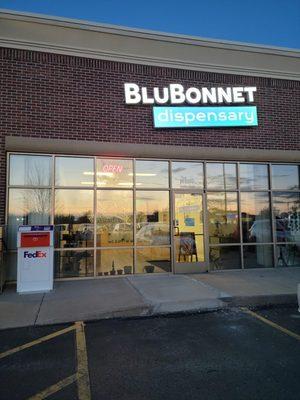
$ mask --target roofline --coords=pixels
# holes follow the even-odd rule
[[[0,19],[8,24],[0,24],[0,46],[26,49],[63,54],[77,55],[83,57],[108,59],[126,62],[150,65],[166,66],[174,68],[187,69],[255,76],[264,76],[285,79],[300,80],[300,50],[295,49],[222,40],[209,39],[186,35],[173,34],[141,29],[98,23],[75,19],[57,17],[39,14],[0,9]],[[109,40],[114,40],[114,48],[108,50],[101,47],[101,43],[93,48],[86,46],[80,46],[75,42],[66,42],[62,36],[58,41],[54,33],[49,31],[48,37],[42,41],[37,32],[42,29],[41,25],[60,29],[66,31],[74,30],[81,31],[83,35],[90,35],[95,41],[95,35],[102,35],[101,40],[108,44]],[[270,65],[266,68],[245,65],[225,64],[217,54],[218,52],[237,57],[237,53],[244,52],[261,59],[263,65],[267,64],[265,55],[274,56]],[[152,50],[147,58],[148,52],[144,56],[138,51],[134,52],[133,39],[139,40]],[[158,48],[152,49],[162,43],[167,47],[173,47],[173,50],[162,55],[158,56]],[[217,62],[210,63],[205,54],[210,49],[215,49]],[[180,53],[183,47],[190,50],[191,58],[180,59]],[[124,47],[120,44],[119,49],[116,43],[116,39],[127,40],[128,51],[123,51]],[[35,32],[35,36],[29,33],[29,23]],[[9,28],[8,21],[16,27],[15,31]],[[201,63],[197,62],[202,51]],[[292,67],[292,71],[288,70]]]
[[[255,51],[263,50],[264,52],[267,50],[274,54],[278,52],[286,52],[297,53],[300,58],[300,50],[292,48],[285,47],[264,45],[252,43],[226,40],[222,39],[218,39],[206,38],[198,36],[172,33],[146,29],[115,25],[113,24],[101,23],[85,20],[63,17],[34,13],[23,12],[0,8],[0,14],[6,14],[18,20],[21,15],[23,20],[33,21],[36,19],[40,23],[51,25],[56,25],[71,26],[86,30],[96,30],[100,32],[112,32],[131,36],[148,35],[152,38],[159,37],[159,39],[174,42],[179,42],[188,41],[197,42],[202,45],[208,44],[209,46],[214,45],[217,47],[222,46],[237,46],[248,47]]]

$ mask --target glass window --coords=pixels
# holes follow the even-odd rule
[[[165,245],[170,244],[170,232],[169,209],[169,192],[161,191],[136,191],[136,241],[138,245]]]
[[[279,267],[292,267],[290,266],[300,267],[300,245],[298,241],[298,244],[288,243],[280,244],[276,246],[276,265]]]
[[[299,167],[295,165],[272,165],[272,188],[276,190],[278,189],[280,190],[284,189],[286,190],[290,190],[299,189]]]
[[[94,242],[94,227],[93,223],[94,219],[93,210],[93,190],[60,189],[55,191],[55,214],[54,218],[55,230],[55,246],[59,248],[93,247]]]
[[[208,193],[207,196],[208,224],[209,238],[209,242],[213,244],[222,243],[229,243],[240,242],[238,210],[237,197],[237,193],[221,192],[219,193]]]
[[[276,238],[278,242],[296,242],[300,243],[300,193],[284,192],[273,192],[273,209],[275,221],[274,222],[276,234]]]
[[[51,163],[52,159],[50,156],[20,155],[10,155],[10,166],[9,183],[10,185],[33,186],[51,186]]]
[[[172,162],[172,184],[173,188],[177,188],[179,189],[186,188],[203,188],[203,163],[189,162]]]
[[[233,190],[237,189],[237,183],[236,164],[218,163],[206,163],[206,172],[207,188],[211,190]]]
[[[93,251],[86,251],[88,250],[80,251],[68,250],[66,251],[55,251],[54,256],[54,269],[56,278],[77,277],[86,277],[94,275],[94,258]]]
[[[98,276],[119,275],[125,275],[133,273],[133,249],[106,249],[97,251],[96,266],[96,273]]]
[[[219,246],[217,247],[210,247],[209,252],[210,269],[213,270],[236,269],[241,269],[241,261],[240,246]]]
[[[146,161],[136,160],[136,186],[139,188],[169,188],[169,175],[168,171],[169,167],[169,163],[166,161]]]
[[[127,246],[133,244],[133,192],[129,190],[101,190],[97,192],[97,246],[107,247],[108,246]]]
[[[243,240],[245,242],[255,242],[260,243],[271,242],[271,231],[270,214],[269,193],[263,192],[254,192],[252,193],[241,193],[241,216],[242,220]]]
[[[51,194],[49,189],[9,189],[8,210],[8,249],[16,249],[16,243],[18,226],[23,225],[41,225],[50,223],[50,214]]]
[[[152,248],[138,248],[136,251],[136,266],[135,273],[163,273],[171,271],[170,252],[170,248],[150,247]]]
[[[175,224],[173,229],[174,235],[174,242],[176,263],[197,262],[204,261],[204,246],[203,223],[203,201],[202,194],[196,193],[175,193],[174,196],[174,219]]]
[[[273,245],[250,245],[243,247],[244,263],[244,269],[255,268],[268,268],[273,267]]]
[[[55,157],[55,182],[56,186],[81,186],[85,187],[90,186],[94,186],[94,160],[91,158],[69,157]]]
[[[240,190],[268,190],[269,186],[268,175],[268,166],[261,164],[240,164]]]
[[[97,186],[102,187],[133,187],[133,164],[132,160],[106,159],[97,159]]]

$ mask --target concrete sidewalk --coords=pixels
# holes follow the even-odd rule
[[[192,275],[137,275],[96,279],[56,282],[52,292],[44,294],[17,295],[14,287],[8,287],[0,297],[0,329],[25,326],[38,325],[118,317],[133,317],[157,315],[178,312],[185,312],[214,310],[230,306],[245,305],[260,305],[297,302],[297,283],[300,283],[300,268],[281,268],[279,269],[264,269],[228,271],[217,271],[206,274]]]

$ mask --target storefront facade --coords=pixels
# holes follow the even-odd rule
[[[71,278],[154,273],[194,273],[215,270],[300,266],[300,199],[299,68],[299,52],[255,48],[235,44],[202,43],[183,37],[157,37],[158,34],[87,25],[78,27],[74,21],[61,21],[3,13],[4,27],[1,42],[1,76],[4,95],[2,101],[3,121],[1,129],[1,221],[7,226],[8,279],[15,279],[16,230],[19,224],[55,224],[55,278]],[[162,122],[168,112],[169,126],[156,126],[154,107],[164,105]],[[136,96],[131,105],[125,89],[129,82],[145,97]],[[143,40],[152,59],[132,54],[133,49],[144,50],[137,43]],[[172,104],[170,84],[183,89],[186,97],[174,96]],[[63,41],[69,38],[58,29],[67,31],[81,47],[67,46]],[[178,61],[179,54],[191,46],[194,53],[186,53],[185,65]],[[221,125],[217,125],[215,113],[222,105]],[[174,106],[186,115],[176,122]],[[245,109],[257,111],[257,120],[246,113]],[[229,68],[231,58],[240,53],[235,65]],[[206,57],[204,62],[197,61],[198,53]],[[102,50],[90,48],[100,41]],[[163,43],[166,55],[161,54]],[[110,43],[110,52],[104,47]]]

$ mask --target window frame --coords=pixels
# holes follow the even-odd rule
[[[282,242],[277,242],[274,224],[275,220],[274,213],[273,196],[278,192],[285,192],[300,193],[300,188],[297,190],[273,189],[272,184],[272,165],[294,165],[298,166],[298,172],[300,176],[300,162],[268,162],[256,161],[221,160],[213,159],[209,160],[199,159],[185,159],[141,158],[113,156],[99,156],[68,154],[36,153],[11,151],[7,153],[6,187],[5,202],[5,225],[8,221],[9,199],[9,188],[32,189],[40,188],[51,190],[51,199],[50,224],[54,224],[54,206],[55,202],[54,193],[55,189],[92,189],[94,192],[94,247],[84,249],[94,251],[94,277],[96,277],[96,254],[97,250],[106,248],[96,246],[96,220],[97,210],[96,206],[98,190],[116,190],[116,187],[98,187],[96,180],[97,164],[97,159],[102,159],[131,160],[133,163],[133,187],[118,187],[118,190],[133,190],[133,207],[134,229],[133,234],[134,240],[133,245],[127,247],[132,249],[134,253],[134,269],[136,262],[136,249],[145,246],[137,246],[136,241],[136,193],[139,189],[145,191],[169,191],[170,231],[171,240],[170,245],[160,246],[158,247],[169,247],[171,252],[171,273],[174,273],[174,263],[172,262],[173,246],[173,234],[172,230],[173,212],[173,190],[180,191],[186,191],[190,189],[178,189],[172,187],[172,162],[194,162],[203,164],[203,189],[191,189],[202,192],[204,197],[204,221],[208,221],[208,211],[206,205],[206,192],[237,192],[240,235],[240,242],[217,245],[208,243],[208,230],[206,225],[204,228],[204,234],[206,259],[209,266],[209,248],[220,246],[239,246],[240,248],[242,269],[244,269],[244,254],[243,250],[244,246],[273,245],[273,253],[274,267],[277,268],[276,251],[276,246]],[[253,243],[244,243],[242,236],[242,228],[240,194],[242,192],[269,192],[270,202],[271,234],[271,241],[259,244]],[[10,167],[10,155],[47,156],[51,158],[51,184],[48,186],[33,186],[11,185],[9,181]],[[93,159],[94,177],[94,181],[92,186],[55,186],[55,157],[86,158]],[[153,161],[164,161],[168,162],[169,173],[168,177],[169,181],[169,188],[141,188],[136,186],[136,160]],[[235,164],[237,175],[237,186],[236,190],[232,190],[208,189],[206,179],[206,163],[212,163]],[[269,189],[264,190],[241,190],[240,185],[240,164],[258,164],[267,165]],[[78,278],[60,278],[60,280],[77,279],[89,279],[90,277],[82,277]],[[55,251],[66,250],[64,249],[56,249]],[[79,251],[83,248],[73,249]]]

